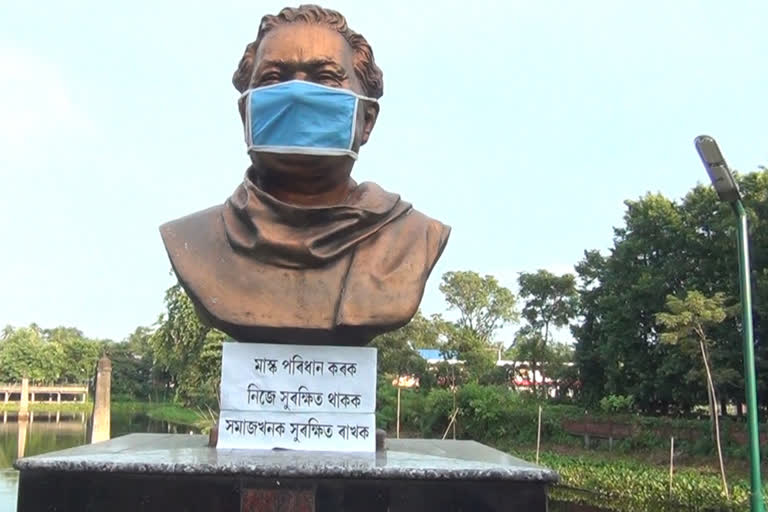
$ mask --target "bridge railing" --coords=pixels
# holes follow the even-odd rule
[[[63,396],[67,396],[72,401],[79,401],[86,402],[89,389],[87,385],[40,385],[38,386],[29,386],[29,393],[28,397],[30,402],[45,401],[54,402],[52,401],[61,402]],[[0,384],[0,395],[3,399],[4,403],[20,401],[21,397],[22,388],[21,384],[11,383],[13,384]],[[43,396],[48,400],[38,400]]]

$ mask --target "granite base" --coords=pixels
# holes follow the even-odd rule
[[[20,471],[18,510],[28,512],[138,511],[239,512],[350,512],[475,511],[479,512],[518,511],[545,512],[547,508],[547,488],[559,478],[550,470],[533,465],[472,441],[388,440],[386,450],[372,454],[344,454],[283,451],[247,451],[210,449],[204,436],[134,434],[105,442],[18,460],[16,466]]]

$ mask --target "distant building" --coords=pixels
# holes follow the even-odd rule
[[[550,397],[555,397],[559,390],[561,383],[546,376],[538,369],[531,371],[531,363],[527,361],[516,361],[512,360],[498,359],[495,365],[508,368],[512,376],[512,381],[515,387],[519,390],[533,390],[534,384],[539,388],[544,387]],[[566,362],[564,366],[574,366],[574,362]],[[572,390],[568,390],[567,395],[572,396]]]

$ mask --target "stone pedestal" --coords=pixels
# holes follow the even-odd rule
[[[386,449],[375,454],[340,454],[317,452],[220,450],[208,447],[207,437],[166,434],[134,434],[102,443],[21,459],[15,465],[20,471],[18,510],[26,512],[136,511],[243,512],[398,512],[433,511],[448,512],[547,511],[547,487],[559,478],[554,472],[520,460],[472,441],[388,440]]]

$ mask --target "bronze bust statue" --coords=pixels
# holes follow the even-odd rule
[[[239,102],[251,162],[243,181],[225,203],[164,224],[159,230],[176,274],[204,322],[241,341],[309,344],[364,345],[377,335],[407,324],[419,306],[429,274],[448,241],[450,228],[413,209],[410,203],[372,183],[357,184],[350,176],[360,147],[368,141],[379,112],[378,100],[383,94],[382,73],[365,38],[349,29],[342,14],[310,4],[263,17],[256,40],[247,46],[232,81],[242,95]]]

